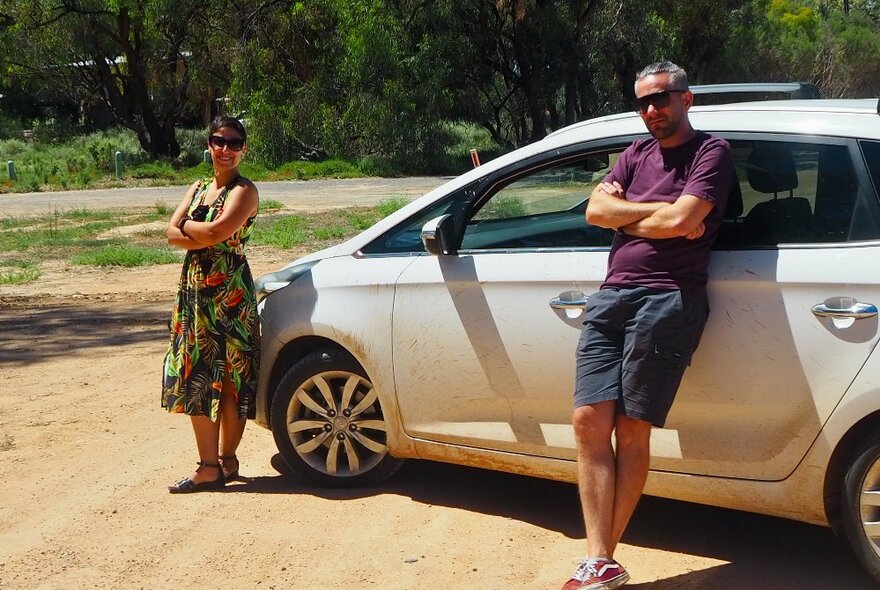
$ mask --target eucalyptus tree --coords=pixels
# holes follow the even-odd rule
[[[174,127],[185,111],[199,72],[205,62],[215,58],[206,51],[205,36],[209,26],[210,4],[202,0],[8,0],[3,11],[14,42],[7,59],[22,75],[41,80],[46,88],[56,88],[78,102],[102,102],[113,115],[116,122],[135,131],[143,149],[153,156],[176,157],[180,151]]]

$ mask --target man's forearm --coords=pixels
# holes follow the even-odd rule
[[[633,236],[660,239],[679,237],[685,237],[691,239],[701,236],[705,228],[703,219],[712,205],[706,205],[702,207],[705,212],[700,211],[692,215],[690,209],[674,205],[660,209],[650,215],[620,228],[625,233]]]
[[[591,196],[586,213],[587,222],[594,226],[615,229],[630,225],[648,217],[664,207],[668,207],[670,203],[660,202],[633,202],[610,195],[605,192],[597,190]]]

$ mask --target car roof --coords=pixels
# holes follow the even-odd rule
[[[751,102],[743,102],[715,105],[695,106],[690,109],[689,116],[695,128],[711,131],[759,131],[789,133],[808,133],[813,131],[798,128],[808,121],[818,119],[822,115],[834,116],[834,125],[819,125],[825,133],[849,137],[868,137],[880,139],[876,131],[880,125],[880,116],[877,111],[877,99],[811,99],[807,100],[774,100]],[[616,114],[583,121],[561,129],[547,136],[543,141],[565,138],[580,141],[597,138],[600,136],[589,131],[602,128],[601,136],[623,135],[622,131],[631,126],[633,133],[642,134],[646,132],[640,117],[634,112]],[[730,113],[737,113],[731,118]]]

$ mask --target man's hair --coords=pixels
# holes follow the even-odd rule
[[[642,69],[636,76],[636,82],[646,77],[657,74],[664,73],[669,74],[669,81],[672,89],[683,90],[687,90],[689,86],[686,71],[677,65],[669,61],[664,60],[649,65]]]

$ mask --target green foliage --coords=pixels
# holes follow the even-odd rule
[[[382,200],[376,205],[376,210],[381,219],[400,209],[409,204],[410,199],[404,196],[395,196]]]
[[[74,264],[105,267],[112,266],[131,267],[158,264],[166,264],[179,262],[183,259],[179,253],[168,249],[145,247],[122,242],[112,242],[103,247],[93,250],[74,255],[71,260]]]
[[[348,212],[348,223],[357,230],[362,231],[372,226],[377,220],[375,215],[361,213],[359,212]]]
[[[284,207],[283,203],[279,201],[271,199],[260,199],[259,204],[259,210],[262,212],[270,212],[279,210]]]
[[[768,14],[768,18],[781,29],[784,35],[803,36],[809,39],[815,39],[818,23],[817,13],[810,7],[799,4],[793,0],[771,0]]]
[[[695,0],[691,2],[624,0],[617,2],[454,0],[430,3],[381,0],[317,0],[293,3],[239,0],[232,10],[227,3],[190,0],[98,0],[63,2],[64,12],[48,0],[9,0],[4,9],[17,23],[0,32],[0,88],[4,89],[0,130],[0,157],[15,157],[20,180],[0,182],[0,192],[89,186],[113,174],[115,150],[122,152],[127,176],[146,182],[184,182],[211,172],[203,162],[205,129],[174,129],[174,123],[184,118],[193,125],[216,109],[242,116],[248,128],[250,149],[241,171],[254,180],[424,173],[457,173],[470,168],[469,149],[477,148],[483,161],[574,122],[626,108],[632,98],[634,75],[645,63],[670,58],[688,69],[692,83],[801,80],[816,83],[826,96],[876,95],[880,54],[880,2],[870,0],[838,0]],[[86,120],[79,114],[108,101],[117,121],[135,131],[114,131],[66,141]],[[22,123],[35,130],[35,144],[18,141]],[[120,56],[127,65],[100,67]],[[91,67],[66,68],[60,64],[85,63]]]
[[[269,180],[287,180],[291,179],[306,180],[321,178],[354,178],[368,176],[360,167],[346,160],[335,158],[316,162],[306,161],[296,161],[283,164],[273,171],[266,173],[265,177]]]
[[[0,143],[2,143],[3,138],[14,138],[21,137],[23,127],[19,121],[12,117],[8,116],[2,112],[0,112]]]
[[[44,215],[20,218],[4,218],[0,224],[0,251],[5,255],[0,260],[0,283],[19,284],[35,280],[40,276],[39,261],[48,260],[73,259],[77,264],[127,266],[175,262],[181,261],[180,253],[169,249],[159,235],[136,233],[127,238],[101,239],[103,233],[112,228],[143,223],[167,218],[167,212],[160,212],[146,208],[121,211],[92,211],[84,209],[56,210]],[[22,254],[22,258],[5,258],[12,253]]]
[[[157,162],[151,162],[128,168],[124,173],[132,178],[147,179],[157,179],[174,180],[178,178],[178,174],[170,161],[161,161]]]
[[[357,163],[357,167],[364,177],[381,176],[395,176],[394,166],[386,160],[376,156],[362,156]]]
[[[9,260],[0,261],[0,285],[19,285],[31,282],[40,277],[40,269],[34,262],[13,259]]]
[[[349,238],[370,227],[380,219],[408,203],[405,197],[391,197],[380,202],[376,207],[366,208],[354,208],[335,210],[305,216],[301,215],[276,215],[264,217],[256,224],[252,241],[256,245],[269,245],[280,248],[287,249],[305,245],[310,249],[322,247],[321,242],[338,241]]]
[[[298,215],[276,217],[263,221],[255,226],[253,240],[254,244],[265,244],[284,249],[288,249],[306,242],[307,236],[305,231],[306,219]]]
[[[338,227],[324,227],[315,229],[313,232],[314,237],[319,240],[338,240],[344,238],[346,234],[345,228],[336,226]]]
[[[478,213],[480,218],[496,219],[520,217],[527,215],[527,211],[525,206],[521,199],[517,197],[499,197],[489,201],[486,207]]]
[[[214,44],[226,43],[230,35],[243,34],[247,25],[240,16],[220,3],[195,0],[145,0],[134,2],[127,0],[77,0],[60,4],[47,0],[9,0],[3,4],[3,14],[14,23],[2,31],[3,54],[15,67],[7,70],[11,85],[18,90],[27,89],[34,93],[30,97],[51,106],[53,120],[42,115],[33,128],[41,141],[63,141],[75,127],[77,108],[88,111],[97,106],[109,108],[112,118],[126,127],[137,131],[136,138],[142,149],[154,157],[177,158],[181,151],[176,136],[176,123],[201,113],[209,88],[224,88],[228,73],[223,51],[214,51]],[[103,166],[105,150],[100,149],[93,154]],[[256,2],[242,0],[244,10],[253,9]],[[193,156],[184,156],[185,164],[193,164]],[[39,108],[31,107],[27,110],[40,112]]]
[[[878,96],[880,76],[880,17],[876,23],[865,13],[855,13],[847,17],[837,12],[822,24],[822,39],[818,69],[823,75],[817,79],[827,95],[839,97],[855,97]]]
[[[88,156],[91,160],[92,166],[97,170],[107,174],[115,172],[115,154],[118,150],[122,155],[123,163],[126,168],[134,167],[152,160],[148,153],[142,149],[133,132],[122,129],[118,129],[110,131],[95,133],[75,138],[71,144],[72,148]]]

